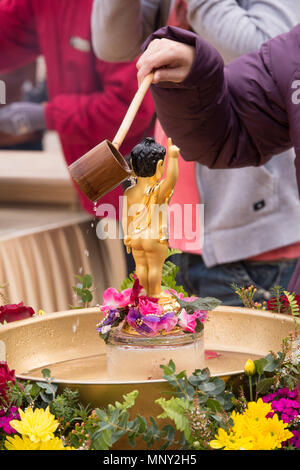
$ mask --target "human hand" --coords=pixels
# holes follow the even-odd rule
[[[46,128],[44,106],[41,104],[26,102],[17,102],[1,107],[0,110],[0,131],[8,135],[17,136],[40,130],[44,130]]]
[[[166,82],[172,82],[179,83],[185,80],[191,69],[195,56],[195,48],[192,46],[164,38],[160,39],[156,39],[151,42],[145,52],[142,54],[137,63],[138,74],[137,74],[139,86],[145,77],[145,76],[154,71],[153,82],[151,83]]]

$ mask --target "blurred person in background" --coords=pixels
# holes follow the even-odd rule
[[[257,51],[242,56],[226,66],[218,51],[209,43],[193,32],[168,26],[161,28],[152,34],[143,45],[145,51],[137,63],[139,82],[154,69],[152,91],[158,116],[170,136],[178,142],[185,157],[215,169],[245,167],[251,165],[257,167],[272,159],[274,154],[294,147],[296,155],[295,166],[298,188],[300,189],[300,105],[299,70],[300,58],[299,53],[300,23],[290,31],[268,41]],[[289,290],[296,292],[296,303],[300,301],[300,259],[290,283]],[[285,199],[277,202],[286,210]]]
[[[16,102],[0,108],[0,132],[13,137],[48,130],[54,130],[58,133],[67,165],[79,158],[104,139],[112,139],[117,131],[137,88],[136,67],[134,62],[117,64],[104,62],[96,58],[91,45],[91,13],[93,0],[2,0],[0,4],[0,73],[6,73],[17,69],[35,61],[40,54],[45,58],[47,82],[48,99],[47,103],[25,102]],[[154,109],[150,92],[145,98],[136,118],[120,151],[125,155],[144,137],[152,121]],[[119,187],[98,201],[102,203],[110,203],[114,205],[118,216],[118,198],[123,189]],[[84,209],[94,215],[94,205],[78,190],[81,204]]]
[[[39,102],[46,101],[46,91],[43,84],[36,83],[36,63],[34,62],[18,69],[0,76],[0,78],[5,84],[6,96],[5,105],[0,106],[0,121],[1,119],[1,113],[4,117],[7,109],[6,105],[22,101],[32,101]],[[15,135],[8,134],[0,131],[0,150],[36,150],[41,151],[43,148],[42,140],[43,136],[43,131],[37,131]]]
[[[300,255],[300,204],[294,164],[295,152],[291,150],[273,158],[263,166],[239,169],[211,170],[200,164],[186,163],[181,159],[179,180],[172,201],[182,203],[204,203],[204,243],[202,249],[189,252],[184,240],[177,246],[185,252],[176,259],[180,267],[180,280],[190,293],[201,296],[217,296],[226,304],[239,306],[239,301],[232,288],[233,283],[245,286],[253,284],[258,288],[256,300],[262,302],[271,297],[271,289],[275,284],[286,288],[295,268],[297,259]],[[218,49],[226,64],[243,54],[257,50],[263,43],[273,37],[288,31],[300,21],[300,3],[296,0],[172,0],[134,0],[129,2],[122,0],[95,0],[92,16],[92,36],[94,49],[98,57],[107,61],[132,60],[140,54],[142,44],[148,35],[163,25],[168,24],[191,30],[200,35]],[[166,137],[158,123],[156,127],[156,140],[166,147]],[[285,202],[279,206],[279,200]],[[173,246],[177,247],[174,239]]]

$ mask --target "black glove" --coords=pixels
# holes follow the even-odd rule
[[[46,129],[45,113],[43,104],[32,103],[28,102],[17,102],[0,108],[0,132],[10,135],[16,136]]]

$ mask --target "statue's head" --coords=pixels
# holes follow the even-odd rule
[[[162,176],[162,172],[166,151],[164,147],[156,143],[154,139],[149,137],[143,139],[141,143],[137,144],[133,149],[131,153],[131,165],[134,172],[137,177],[151,177],[157,174],[158,178]]]

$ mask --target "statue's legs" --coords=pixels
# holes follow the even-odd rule
[[[161,293],[161,289],[162,271],[164,263],[168,253],[168,243],[160,243],[159,240],[143,240],[144,255],[147,261],[148,271],[148,284],[147,295],[150,297],[158,297]]]
[[[132,247],[132,255],[133,255],[136,267],[136,274],[138,278],[140,283],[145,289],[148,294],[148,266],[146,258],[143,249],[139,247],[140,244],[134,244],[138,246],[136,246]]]

